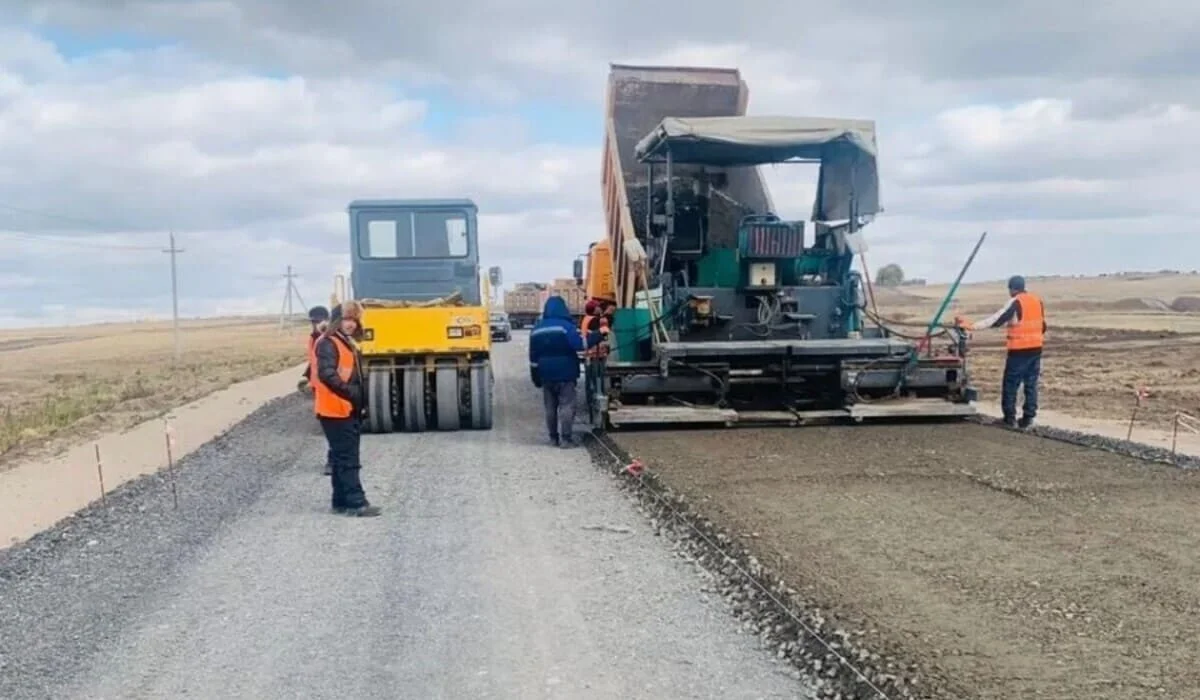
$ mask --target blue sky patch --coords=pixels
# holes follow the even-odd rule
[[[602,134],[602,110],[591,104],[562,102],[550,100],[526,100],[517,105],[503,107],[457,95],[446,89],[423,89],[410,91],[401,89],[405,97],[425,100],[428,105],[424,126],[430,135],[440,140],[455,138],[459,129],[472,120],[483,118],[518,118],[527,126],[531,140],[542,143],[553,143],[565,146],[589,146],[599,144]]]
[[[84,33],[58,26],[36,26],[29,29],[48,41],[52,42],[63,56],[69,60],[74,60],[109,51],[143,51],[172,45],[170,41],[133,32],[121,31],[90,32]]]

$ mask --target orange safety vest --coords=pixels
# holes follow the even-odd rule
[[[585,315],[580,322],[580,331],[584,338],[585,342],[590,332],[591,321],[599,317],[600,331],[606,337],[609,333],[608,319],[604,316],[589,316]],[[602,357],[607,355],[607,348],[599,345],[585,350],[585,357]]]
[[[310,376],[309,381],[311,385],[315,376],[317,366],[316,353],[315,349],[317,340],[321,337],[319,335],[315,337],[310,334],[307,341],[307,354],[310,371]]]
[[[313,347],[312,370],[310,383],[314,390],[314,410],[317,416],[329,418],[349,418],[353,411],[352,403],[336,394],[325,385],[319,378],[316,354],[316,343]],[[343,382],[348,382],[353,376],[356,370],[356,357],[354,351],[341,339],[331,334],[329,338],[334,344],[338,351],[337,373]]]
[[[1043,301],[1038,297],[1028,292],[1021,292],[1016,297],[1016,301],[1020,306],[1021,318],[1010,320],[1006,332],[1006,346],[1008,350],[1022,350],[1039,349],[1043,347],[1044,335],[1043,331],[1045,318]]]

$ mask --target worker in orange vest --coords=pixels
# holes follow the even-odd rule
[[[306,392],[311,391],[312,373],[315,362],[315,344],[326,329],[329,317],[329,311],[323,306],[318,305],[311,308],[308,313],[311,326],[311,331],[307,341],[307,364],[301,380],[297,386],[300,391]]]
[[[602,391],[603,362],[609,351],[609,345],[608,341],[610,332],[609,321],[602,302],[595,300],[589,300],[585,306],[585,313],[580,323],[580,330],[585,340],[599,332],[600,343],[586,348],[583,354],[585,362],[585,394],[590,402],[592,396]]]
[[[602,338],[601,344],[595,346],[585,350],[585,357],[592,358],[602,358],[608,355],[608,346],[607,342],[610,331],[609,322],[603,303],[596,300],[589,300],[585,306],[585,313],[580,322],[580,330],[586,339],[591,333],[600,333]]]
[[[380,516],[381,509],[369,503],[361,483],[360,441],[364,383],[358,351],[352,339],[361,325],[362,307],[357,302],[347,301],[334,308],[327,329],[315,344],[316,374],[314,383],[314,409],[327,439],[332,465],[332,507],[334,512],[362,517]]]
[[[311,308],[308,315],[312,328],[307,344],[307,364],[302,378],[298,384],[298,389],[302,392],[312,392],[313,371],[316,365],[315,345],[317,341],[326,330],[330,312],[323,306],[318,305]],[[332,454],[328,452],[323,472],[325,476],[330,476],[332,472]]]
[[[1006,426],[1025,429],[1033,425],[1038,405],[1038,388],[1044,339],[1047,328],[1043,301],[1037,296],[1027,291],[1024,277],[1017,275],[1008,280],[1009,301],[1000,309],[985,319],[972,323],[956,318],[956,324],[965,329],[978,329],[1006,327],[1006,360],[1004,369],[1001,398],[1003,420]],[[1016,419],[1016,394],[1022,384],[1024,389],[1024,403],[1021,419]]]

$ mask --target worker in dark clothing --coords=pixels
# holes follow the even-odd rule
[[[560,296],[550,296],[545,303],[542,316],[530,334],[529,357],[531,376],[534,385],[542,389],[544,404],[546,425],[551,443],[568,449],[577,445],[573,435],[577,381],[580,374],[581,354],[601,341],[600,332],[589,332],[586,337],[574,323],[566,303]]]
[[[602,340],[598,345],[588,348],[585,352],[585,401],[593,401],[595,396],[601,392],[605,361],[607,357],[609,348],[608,340],[610,335],[609,318],[605,314],[604,302],[593,299],[586,302],[584,315],[579,326],[581,334],[586,338],[592,333],[600,333]]]
[[[360,441],[364,382],[357,348],[351,339],[361,321],[362,307],[357,302],[347,301],[334,308],[328,327],[316,344],[316,377],[314,383],[314,408],[327,439],[332,463],[332,507],[334,512],[362,517],[378,516],[382,510],[367,501],[361,482]]]
[[[316,363],[315,346],[317,341],[325,331],[329,320],[329,311],[323,306],[314,306],[309,311],[309,319],[312,327],[307,346],[307,362],[303,376],[298,385],[298,389],[302,392],[312,392],[312,373]],[[332,453],[328,452],[323,472],[326,477],[332,475]]]
[[[316,342],[326,329],[329,318],[329,311],[323,306],[315,306],[310,309],[308,314],[311,326],[311,331],[308,340],[308,361],[301,381],[297,387],[306,392],[310,387],[315,355],[314,356]]]
[[[999,311],[973,324],[956,318],[959,326],[968,329],[978,329],[1006,327],[1006,360],[1004,369],[1001,400],[1002,413],[1005,426],[1025,429],[1032,425],[1037,412],[1038,388],[1044,339],[1047,328],[1043,301],[1037,296],[1027,291],[1024,278],[1018,275],[1010,278],[1008,282],[1009,300]],[[1023,384],[1024,403],[1021,419],[1016,419],[1016,394]]]
[[[580,322],[580,331],[586,337],[591,333],[600,333],[603,340],[610,334],[610,320],[611,312],[608,312],[603,302],[589,299],[585,306],[585,313]],[[607,346],[602,344],[597,346],[589,348],[585,353],[590,357],[602,357],[607,355]]]

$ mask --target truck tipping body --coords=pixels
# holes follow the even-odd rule
[[[749,97],[748,88],[737,69],[693,67],[633,66],[613,64],[609,75],[603,152],[602,181],[608,242],[613,255],[614,290],[621,306],[633,306],[636,281],[626,260],[625,240],[648,235],[648,168],[639,162],[635,153],[638,143],[666,117],[703,117],[740,116],[745,114]],[[733,199],[763,211],[772,210],[773,206],[765,182],[756,168],[733,168],[726,172],[726,189]],[[677,172],[682,177],[698,174],[704,167],[688,165]],[[727,218],[737,217],[737,212],[719,203]]]

